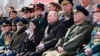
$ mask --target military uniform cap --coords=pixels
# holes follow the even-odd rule
[[[44,11],[44,4],[40,3],[38,3],[34,5],[34,9],[36,10],[40,10]]]
[[[85,8],[80,5],[77,5],[73,11],[75,12],[73,13],[79,12],[77,11],[81,12],[86,16],[90,15],[89,14],[89,13]]]
[[[32,12],[32,9],[28,7],[23,7],[21,11],[24,12],[28,13],[26,12]]]
[[[73,5],[73,0],[63,0],[61,3],[61,5],[65,5],[69,4],[69,3]]]
[[[11,21],[7,20],[2,20],[2,24],[0,25],[5,26],[12,26],[12,25]]]
[[[18,19],[14,21],[17,23],[22,24],[20,25],[24,24],[24,25],[28,24],[28,20],[25,20],[27,19],[20,17],[22,18],[18,18]]]

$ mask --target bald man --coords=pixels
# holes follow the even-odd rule
[[[45,51],[50,49],[54,47],[58,41],[59,39],[60,38],[64,36],[66,31],[66,27],[61,23],[59,22],[58,17],[58,13],[55,11],[50,11],[47,18],[48,24],[45,30],[44,38],[43,39],[37,47],[37,51],[36,49],[37,52],[30,54],[30,56],[41,56],[44,51],[45,53]],[[63,33],[63,34],[62,35],[62,33]]]

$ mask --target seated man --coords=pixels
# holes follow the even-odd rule
[[[28,55],[32,52],[35,52],[36,50],[37,45],[39,45],[39,44],[42,39],[44,35],[44,32],[40,29],[39,25],[40,27],[39,22],[39,21],[36,17],[36,20],[35,18],[29,22],[29,26],[27,30],[23,33],[22,39],[18,49],[19,49],[17,55],[18,56],[30,56]]]
[[[16,20],[16,23],[17,29],[13,36],[12,35],[12,39],[10,43],[10,49],[11,47],[10,53],[7,54],[10,56],[16,56],[16,53],[18,53],[20,42],[22,41],[22,37],[25,36],[23,34],[27,28],[28,21],[27,20],[23,18],[20,18]]]
[[[79,46],[85,43],[88,43],[88,39],[89,41],[91,34],[90,36],[92,29],[91,23],[90,25],[86,20],[85,22],[85,17],[88,16],[89,12],[84,8],[81,6],[79,5],[75,7],[74,14],[74,20],[75,24],[72,26],[70,27],[72,28],[69,28],[64,38],[60,38],[62,39],[58,42],[57,49],[58,50],[51,51],[48,53],[44,53],[44,56],[60,56],[58,55],[63,56],[75,56],[76,55],[76,51],[78,47],[81,47]]]
[[[97,4],[97,5],[94,12],[93,17],[93,22],[97,24],[94,28],[93,32],[92,30],[92,36],[91,34],[92,37],[90,43],[83,49],[85,49],[84,53],[79,54],[76,56],[100,56],[100,4]]]
[[[11,31],[11,26],[12,26],[10,21],[8,20],[2,20],[1,28],[0,35],[0,53],[2,52],[6,53],[4,52],[8,50],[5,50],[9,48],[9,46],[10,42],[12,38],[13,33]],[[2,53],[2,55],[0,54],[0,56],[4,55]]]
[[[43,39],[37,47],[37,52],[33,52],[35,53],[29,55],[33,56],[41,56],[43,52],[54,47],[58,41],[59,39],[60,38],[64,36],[66,31],[66,27],[61,23],[59,22],[58,17],[58,13],[55,11],[50,11],[48,15],[48,18],[47,19],[49,24],[48,25],[45,30],[44,37]]]
[[[26,19],[22,18],[18,19],[16,21],[17,30],[12,37],[12,42],[11,40],[10,46],[13,51],[18,52],[19,45],[21,41],[21,39],[23,35],[23,34],[25,31],[28,23]]]

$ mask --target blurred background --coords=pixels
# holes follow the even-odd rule
[[[16,10],[25,6],[29,6],[27,5],[32,4],[40,2],[46,4],[48,4],[50,2],[58,2],[58,0],[2,0],[4,1],[0,0],[0,10],[4,11],[2,12],[5,13],[4,16],[8,16],[6,14],[6,10],[7,6],[11,6],[15,7]],[[73,0],[76,5],[78,5],[79,4],[79,0]]]

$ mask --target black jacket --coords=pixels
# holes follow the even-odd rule
[[[45,50],[51,49],[50,48],[54,47],[57,43],[58,42],[59,38],[63,37],[65,35],[65,32],[66,32],[66,27],[62,23],[59,22],[56,22],[55,24],[51,25],[51,27],[50,27],[51,29],[48,29],[47,34],[49,35],[46,37],[43,38],[43,40],[41,42],[44,43],[44,46],[45,46]],[[50,25],[46,26],[49,27]],[[50,31],[51,30],[51,31]],[[46,33],[46,32],[45,33]]]
[[[12,39],[10,45],[11,49],[17,52],[19,50],[17,50],[19,46],[19,44],[21,41],[21,39],[25,30],[26,30],[26,27],[24,27],[18,31],[16,31],[12,37]]]
[[[67,15],[63,13],[61,13],[59,19],[61,19],[60,22],[62,22],[65,26],[67,28],[71,27],[74,23],[73,12],[71,12],[70,15]],[[65,20],[66,16],[70,17],[69,18],[68,20]]]
[[[34,39],[30,39],[30,41],[28,38],[29,36],[30,35],[25,32],[24,33],[19,47],[19,52],[18,50],[19,54],[21,52],[35,52],[37,44],[38,45],[39,44],[43,37],[43,33],[44,35],[43,31],[38,29],[39,30],[35,30]],[[32,35],[32,37],[33,37],[33,36]]]

